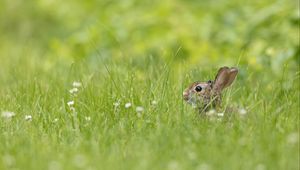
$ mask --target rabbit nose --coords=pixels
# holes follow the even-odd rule
[[[188,99],[189,101],[189,93],[185,91],[183,93],[183,99],[187,101]]]

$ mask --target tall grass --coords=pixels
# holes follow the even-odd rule
[[[299,154],[299,126],[299,91],[298,87],[299,75],[294,75],[293,79],[286,79],[285,75],[265,83],[257,80],[260,73],[255,73],[250,69],[240,65],[240,73],[247,72],[248,77],[240,74],[235,83],[224,95],[224,99],[229,105],[248,110],[244,116],[237,113],[225,113],[224,117],[218,117],[214,119],[206,119],[199,117],[189,105],[183,103],[181,95],[184,88],[192,81],[212,77],[217,69],[208,67],[194,75],[188,71],[176,72],[166,62],[152,58],[145,58],[142,60],[107,64],[108,72],[99,61],[99,67],[94,70],[89,70],[86,62],[82,61],[69,67],[46,71],[42,71],[37,68],[33,68],[26,64],[18,64],[18,68],[6,72],[1,84],[1,110],[6,110],[14,112],[15,116],[11,118],[1,118],[1,138],[0,151],[2,156],[1,169],[118,169],[295,169],[299,168],[298,162]],[[76,95],[69,94],[73,81],[80,81],[82,85]],[[66,103],[71,100],[75,102],[74,106],[76,115]],[[136,110],[137,105],[143,107],[144,111],[138,114]],[[32,115],[32,121],[25,120],[24,115]],[[125,108],[125,103],[131,103],[133,107]],[[186,66],[181,66],[187,70],[191,70]],[[158,102],[153,106],[152,101]],[[14,78],[11,82],[7,80]]]

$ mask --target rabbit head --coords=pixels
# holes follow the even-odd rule
[[[202,82],[196,82],[192,83],[189,87],[184,90],[183,95],[183,99],[194,107],[199,109],[201,112],[206,111],[211,107],[216,107],[220,106],[221,102],[221,94],[224,89],[232,84],[237,75],[238,71],[238,69],[234,67],[231,68],[227,67],[221,67],[218,72],[216,76],[214,81],[208,80],[210,81]]]

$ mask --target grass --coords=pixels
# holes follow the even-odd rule
[[[299,75],[293,80],[284,79],[267,82],[271,87],[255,80],[256,75],[243,79],[241,74],[232,88],[225,92],[224,102],[239,108],[247,108],[247,115],[241,116],[237,113],[227,113],[223,118],[210,120],[199,117],[188,104],[183,103],[181,95],[182,89],[194,80],[202,77],[195,76],[188,72],[176,73],[162,61],[144,60],[142,64],[148,65],[141,70],[133,62],[124,64],[108,64],[109,74],[102,66],[95,70],[87,70],[86,66],[87,62],[82,61],[71,66],[60,70],[42,71],[38,68],[32,69],[26,64],[21,65],[16,69],[11,69],[2,81],[0,108],[15,112],[15,116],[9,119],[1,118],[1,134],[0,149],[2,160],[0,164],[0,169],[149,169],[298,169],[299,151],[299,121],[299,91],[298,87]],[[69,93],[73,81],[83,82],[76,97]],[[213,68],[207,68],[203,77],[211,77],[217,69]],[[67,101],[75,100],[76,114],[68,108]],[[142,106],[145,110],[139,115],[134,109],[138,106]],[[32,122],[24,119],[24,115],[32,115]],[[283,82],[287,82],[291,89],[284,89]],[[124,108],[127,102],[133,103],[131,108]],[[150,105],[153,100],[157,101],[157,105]],[[114,106],[114,102],[119,102],[120,106]],[[241,72],[247,68],[240,66]],[[252,70],[247,70],[247,74],[251,74]],[[90,117],[90,121],[85,118]]]
[[[299,169],[299,119],[300,97],[299,2],[290,0],[282,1],[269,0],[241,2],[237,0],[199,1],[158,1],[144,2],[133,0],[112,3],[104,0],[94,1],[50,1],[42,0],[38,2],[24,1],[0,1],[0,42],[0,169],[60,170],[71,169],[139,169],[183,170],[187,169],[210,170],[232,170],[239,169],[248,170]],[[222,108],[233,107],[236,111],[209,118],[200,117],[192,107],[182,100],[182,92],[191,82],[213,79],[219,66],[238,66],[239,74],[233,85],[224,92]],[[74,81],[82,83],[75,96],[69,92]],[[239,109],[245,109],[247,113],[243,115],[239,114]],[[125,109],[125,103],[131,103],[131,107]],[[136,107],[142,107],[143,111],[138,113]],[[1,115],[16,114],[10,118]],[[74,105],[70,106],[69,101],[74,101]]]

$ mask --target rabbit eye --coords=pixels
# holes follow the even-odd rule
[[[198,92],[200,92],[202,89],[202,87],[200,86],[196,86],[195,90]]]

